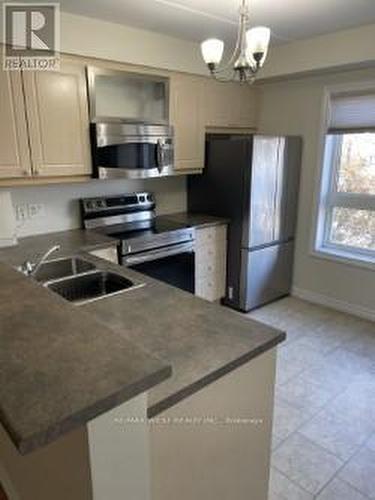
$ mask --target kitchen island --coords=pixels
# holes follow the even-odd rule
[[[272,416],[275,358],[275,347],[286,337],[283,333],[231,311],[131,271],[83,253],[84,257],[102,269],[114,271],[145,285],[134,290],[76,307],[32,280],[21,275],[5,264],[0,266],[0,354],[1,360],[0,415],[3,428],[0,435],[0,479],[15,491],[14,497],[21,500],[74,499],[116,500],[122,498],[142,500],[249,498],[265,500],[267,492]],[[52,474],[47,481],[42,481],[48,471]]]

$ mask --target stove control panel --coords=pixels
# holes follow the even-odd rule
[[[94,215],[102,216],[106,213],[116,212],[119,213],[126,213],[130,212],[154,209],[155,205],[154,195],[149,192],[144,192],[140,193],[131,193],[127,194],[103,197],[88,198],[80,199],[83,218],[87,216],[96,216]]]

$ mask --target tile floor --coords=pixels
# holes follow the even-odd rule
[[[251,317],[286,330],[289,336],[279,349],[278,356],[273,437],[273,448],[269,500],[375,500],[375,323],[373,323],[290,297],[269,305],[251,313]]]

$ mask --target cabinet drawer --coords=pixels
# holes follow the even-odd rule
[[[224,223],[220,225],[204,228],[196,229],[196,235],[195,233],[196,242],[195,240],[196,247],[198,247],[209,244],[223,244],[226,240],[227,227]]]

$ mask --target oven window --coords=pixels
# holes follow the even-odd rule
[[[128,143],[101,147],[96,149],[96,161],[98,166],[102,166],[116,168],[140,169],[144,170],[157,168],[157,145],[149,143]]]
[[[187,252],[176,255],[162,258],[152,261],[130,266],[132,269],[158,280],[162,281],[178,288],[194,294],[195,289],[194,252]]]

